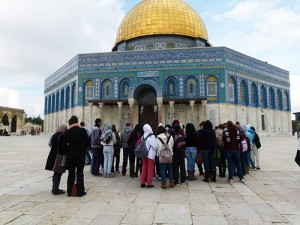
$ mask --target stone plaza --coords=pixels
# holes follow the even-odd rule
[[[99,224],[103,225],[126,224],[208,224],[224,225],[228,224],[257,224],[261,225],[282,224],[300,224],[300,170],[294,161],[297,145],[296,136],[280,137],[261,137],[262,146],[261,151],[261,171],[251,171],[245,178],[245,184],[238,182],[238,178],[231,186],[224,178],[218,178],[216,183],[208,183],[202,182],[203,177],[197,176],[198,180],[177,186],[173,189],[161,190],[159,180],[154,181],[155,189],[143,189],[139,187],[139,179],[118,175],[114,178],[108,179],[101,177],[93,177],[89,172],[89,166],[86,167],[84,172],[87,195],[83,197],[67,197],[67,195],[54,196],[51,192],[52,180],[52,173],[44,169],[49,150],[47,144],[50,136],[26,136],[0,137],[0,224],[18,225],[22,224],[61,225],[70,224],[77,225]],[[66,189],[67,173],[62,176],[61,188]]]

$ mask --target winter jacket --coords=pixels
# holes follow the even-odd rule
[[[65,142],[67,147],[66,149],[66,153],[68,159],[68,156],[81,155],[84,157],[87,149],[90,144],[90,139],[87,134],[86,130],[77,126],[73,126],[75,127],[72,127],[65,132]]]
[[[236,151],[240,151],[240,145],[241,139],[240,132],[236,129],[229,129],[225,128],[223,132],[223,136],[222,137],[224,144],[224,150]],[[229,136],[225,135],[228,134]]]
[[[158,144],[155,136],[153,135],[150,135],[146,141],[146,146],[148,150],[148,158],[154,160],[155,158],[156,152],[158,149]],[[149,134],[153,134],[152,128],[151,128],[149,124],[145,124],[143,127],[144,133],[143,138],[146,138]]]
[[[173,153],[173,149],[174,141],[173,137],[170,134],[162,133],[157,136],[157,141],[158,146],[157,155],[159,155],[161,150],[163,149],[163,145],[159,139],[158,138],[159,138],[165,143],[167,143],[168,140],[168,144],[169,147],[172,151],[172,155]],[[168,139],[168,137],[169,138],[169,142]]]
[[[57,153],[64,155],[65,153],[65,147],[63,144],[64,135],[62,133],[58,132],[54,134],[51,139],[51,146],[52,146],[49,153],[46,164],[45,169],[48,170],[52,171],[54,166],[55,161]]]
[[[123,146],[123,148],[129,148],[129,145],[127,143],[129,136],[133,129],[130,127],[126,127],[121,131],[121,135],[120,139]]]
[[[209,150],[213,151],[217,149],[216,142],[216,135],[214,129],[213,131],[213,126],[211,122],[208,120],[207,120],[204,125],[202,132],[200,134],[200,139],[202,143],[202,146],[203,150]]]

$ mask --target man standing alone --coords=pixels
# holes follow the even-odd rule
[[[72,196],[72,188],[75,181],[75,172],[77,177],[77,196],[82,197],[87,193],[84,190],[84,177],[83,173],[85,162],[85,156],[86,150],[90,143],[90,140],[85,129],[78,127],[78,119],[76,116],[72,116],[69,120],[70,127],[65,133],[66,154],[67,160],[67,167],[69,172],[67,182],[67,192],[68,196]]]

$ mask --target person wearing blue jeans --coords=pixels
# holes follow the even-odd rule
[[[237,170],[237,174],[239,178],[242,183],[244,182],[243,171],[242,173],[240,154],[240,144],[242,139],[242,135],[240,132],[233,123],[232,121],[228,121],[227,123],[227,127],[225,128],[223,132],[222,139],[224,143],[224,149],[227,157],[228,165],[228,172],[229,170],[228,181],[229,183],[233,183],[233,179],[235,168],[236,166]]]
[[[199,133],[198,132],[195,128],[194,124],[190,123],[187,123],[186,126],[185,134],[186,140],[186,148],[185,155],[187,160],[188,180],[190,181],[197,180],[194,175],[195,169],[195,163],[198,152],[198,148],[200,147],[199,137]]]
[[[242,180],[243,182],[243,174],[241,166],[240,152],[235,150],[227,150],[226,153],[228,164],[228,169],[229,173],[228,180],[231,182],[233,179],[235,168],[236,166],[237,170],[237,174],[241,182]]]
[[[103,145],[104,165],[104,174],[105,178],[110,178],[114,177],[114,174],[111,173],[112,163],[113,163],[114,149],[113,145],[116,143],[116,138],[114,133],[112,130],[112,126],[111,124],[107,124],[104,129],[101,136],[101,140],[104,140],[100,143]]]

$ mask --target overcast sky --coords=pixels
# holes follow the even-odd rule
[[[0,106],[4,106],[24,109],[28,116],[43,117],[44,101],[44,80],[78,54],[85,53],[110,52],[114,43],[119,25],[126,14],[133,6],[140,2],[140,0],[0,0]],[[210,42],[215,46],[225,46],[278,67],[290,71],[292,112],[300,112],[300,14],[300,0],[205,0],[185,0],[199,13],[206,25]]]

